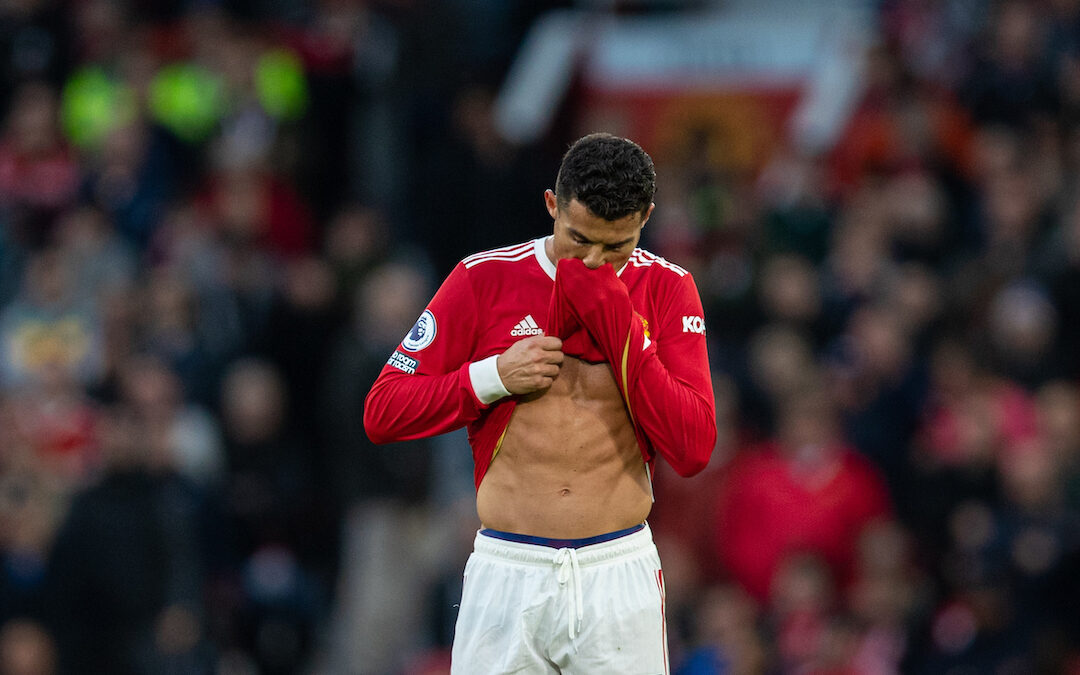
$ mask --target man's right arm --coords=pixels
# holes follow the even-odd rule
[[[373,442],[382,443],[420,438],[452,431],[478,418],[487,406],[501,395],[494,357],[473,363],[469,361],[475,346],[478,321],[477,301],[464,267],[459,264],[444,282],[412,329],[392,354],[366,397],[364,409],[364,428]]]
[[[551,336],[533,336],[520,339],[502,353],[471,361],[477,345],[480,307],[464,266],[459,264],[443,284],[411,331],[392,354],[366,397],[364,412],[364,428],[372,442],[381,443],[415,439],[452,431],[477,419],[487,407],[505,396],[527,394],[549,388],[557,375],[563,359],[561,339]]]

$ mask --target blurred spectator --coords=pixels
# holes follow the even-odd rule
[[[256,232],[252,231],[258,217],[257,196],[250,190],[229,196],[228,202],[237,208],[232,228],[221,229],[193,204],[186,204],[174,210],[162,234],[159,245],[159,253],[166,267],[181,283],[175,290],[187,290],[194,302],[186,316],[208,358],[218,367],[253,347],[254,340],[264,329],[280,277],[276,258],[259,244]]]
[[[857,647],[851,664],[857,673],[903,673],[903,666],[912,655],[909,635],[926,608],[919,604],[926,601],[928,588],[918,569],[911,540],[904,528],[897,522],[882,521],[865,529],[859,541],[855,580],[848,592],[845,604],[852,618],[860,628]]]
[[[56,247],[64,265],[70,270],[70,282],[74,293],[90,303],[106,302],[109,297],[127,292],[134,285],[137,268],[137,258],[127,244],[120,239],[105,214],[90,206],[69,210],[58,222],[55,234]]]
[[[1037,394],[1036,400],[1040,441],[1056,463],[1061,469],[1066,485],[1066,497],[1071,509],[1076,510],[1080,509],[1080,494],[1076,493],[1080,479],[1080,403],[1080,388],[1068,381],[1055,380],[1044,385]]]
[[[976,120],[1003,123],[1017,128],[1032,122],[1032,116],[1050,114],[1058,102],[1051,64],[1047,62],[1041,45],[1045,37],[1048,16],[1043,16],[1030,4],[1014,0],[997,3],[992,13],[986,41],[982,45],[983,49],[966,84],[964,94]]]
[[[102,146],[87,163],[87,174],[83,189],[85,197],[115,221],[117,230],[130,245],[142,249],[151,241],[163,218],[168,201],[178,189],[181,177],[175,165],[177,158],[162,133],[142,118],[136,118],[109,131],[103,139]]]
[[[913,484],[922,488],[907,491],[910,522],[929,550],[939,550],[945,545],[948,514],[965,501],[994,499],[998,489],[995,467],[999,457],[1013,448],[1020,447],[1032,440],[1036,433],[1036,412],[1032,400],[1018,386],[987,371],[976,362],[972,348],[959,341],[943,337],[933,349],[930,366],[930,387],[914,442],[914,452],[912,456]]]
[[[889,513],[889,497],[878,471],[843,441],[835,409],[821,387],[804,386],[782,401],[778,422],[778,435],[754,451],[736,457],[718,499],[718,520],[715,540],[719,557],[735,579],[754,597],[762,601],[768,598],[785,559],[794,554],[809,553],[820,555],[826,566],[824,573],[843,587],[851,582],[855,559],[855,545],[864,527]]]
[[[317,627],[325,611],[336,538],[316,486],[311,445],[296,434],[281,373],[269,363],[245,358],[230,365],[222,386],[221,403],[229,467],[228,480],[224,488],[224,507],[233,539],[229,548],[237,557],[242,602],[234,611],[231,641],[244,649],[263,673],[294,673],[304,664],[315,643]]]
[[[377,209],[356,204],[348,205],[333,217],[327,228],[324,246],[324,254],[335,274],[339,294],[346,304],[352,301],[358,287],[368,273],[386,258],[390,249],[391,228],[382,212]]]
[[[200,201],[208,222],[222,242],[241,251],[255,247],[277,258],[292,258],[311,249],[313,236],[313,226],[306,207],[289,184],[272,175],[267,170],[241,164],[240,166],[223,165],[213,176]],[[225,162],[242,162],[242,158],[224,158]]]
[[[855,448],[883,472],[892,489],[897,490],[906,478],[908,453],[926,389],[925,376],[920,364],[916,362],[909,325],[902,324],[899,317],[887,308],[866,303],[851,314],[845,331],[836,338],[830,356],[826,359],[832,392],[840,407],[846,436]]]
[[[1057,312],[1043,290],[1033,283],[1012,283],[995,294],[989,311],[987,332],[994,360],[995,371],[1017,382],[1030,390],[1034,390],[1057,372],[1059,360],[1053,350],[1057,335]]]
[[[104,347],[101,321],[93,300],[80,297],[72,277],[72,271],[56,249],[46,249],[36,254],[26,267],[19,297],[0,312],[0,341],[3,345],[3,354],[0,358],[0,385],[8,388],[31,383],[41,378],[45,370],[54,368],[66,371],[82,386],[94,386],[104,375]]]
[[[933,265],[945,262],[956,245],[958,236],[950,219],[948,196],[940,182],[926,171],[911,171],[892,177],[883,187],[884,197],[887,201],[885,217],[887,230],[896,256],[902,259],[922,262]]]
[[[80,169],[74,156],[65,145],[59,133],[56,90],[42,82],[31,82],[21,85],[7,114],[0,143],[0,207],[8,214],[10,230],[14,240],[24,245],[36,248],[47,242],[53,226],[53,221],[63,208],[71,206],[77,194],[80,177]]]
[[[1063,375],[1075,378],[1080,376],[1080,356],[1071,346],[1077,344],[1076,340],[1080,340],[1080,243],[1080,200],[1074,200],[1064,210],[1059,224],[1048,234],[1036,261],[1037,269],[1058,316],[1058,337],[1055,351],[1059,359],[1055,365]]]
[[[322,427],[327,435],[330,485],[342,504],[388,497],[410,503],[420,502],[425,498],[428,486],[429,450],[425,442],[376,446],[367,439],[359,415],[367,392],[386,362],[386,358],[410,329],[423,308],[423,300],[428,281],[422,270],[404,263],[390,262],[373,270],[356,293],[352,319],[332,352],[323,381]]]
[[[229,516],[237,521],[234,529],[240,537],[236,550],[244,559],[265,546],[280,546],[304,558],[321,549],[320,536],[326,536],[314,516],[313,466],[311,448],[294,434],[281,372],[270,364],[252,359],[243,359],[230,366],[222,385],[221,408],[229,470],[225,496]]]
[[[69,19],[75,26],[73,48],[80,60],[88,62],[109,63],[113,61],[117,52],[123,48],[121,36],[126,35],[131,28],[128,14],[124,5],[106,0],[92,0],[80,4]]]
[[[46,573],[53,539],[67,504],[63,487],[44,473],[34,472],[32,464],[20,466],[10,463],[5,468],[4,476],[0,483],[0,591],[0,623],[23,617],[32,617],[39,621],[45,620],[51,607],[48,592]]]
[[[180,379],[166,364],[152,356],[132,356],[121,365],[118,384],[121,397],[139,419],[143,432],[142,442],[172,470],[204,488],[212,488],[224,478],[225,460],[220,431],[216,422],[207,411],[196,405],[184,402]]]
[[[854,113],[844,136],[830,153],[831,187],[850,200],[867,182],[883,175],[893,175],[905,172],[940,171],[946,176],[966,173],[971,133],[968,110],[959,105],[954,92],[937,88],[932,82],[921,85],[889,46],[882,46],[870,51],[865,94],[861,103]],[[910,2],[901,0],[893,5],[905,5],[918,11],[929,4],[917,0]],[[956,59],[949,65],[963,69],[965,61]],[[946,13],[951,4],[946,2],[940,9]]]
[[[808,260],[792,253],[771,256],[762,266],[759,293],[759,304],[768,320],[788,325],[814,340],[817,346],[824,339],[825,327],[821,325],[823,309],[816,269]]]
[[[924,449],[930,453],[932,462],[941,465],[994,462],[1001,453],[1019,447],[1036,434],[1036,412],[1030,396],[1013,382],[987,371],[976,363],[971,349],[945,338],[935,348],[932,364],[932,386],[926,420]]]
[[[391,18],[392,8],[372,3],[319,2],[307,10],[304,23],[285,28],[284,41],[299,54],[307,70],[311,109],[300,125],[299,142],[304,150],[297,159],[298,178],[317,214],[324,219],[334,213],[336,205],[350,198],[393,210],[404,206],[405,184],[412,159],[400,150],[407,141],[406,93],[400,86],[403,55],[402,26]]]
[[[58,83],[69,60],[72,44],[71,35],[62,4],[53,0],[26,0],[18,2],[5,3],[0,9],[0,103],[0,110],[8,110],[10,103],[10,97],[20,83],[30,80],[46,81],[54,84]]]
[[[541,199],[546,183],[540,172],[545,168],[536,158],[527,156],[526,150],[505,142],[494,128],[494,94],[489,87],[474,83],[464,87],[456,93],[444,124],[445,132],[428,154],[427,165],[423,166],[424,190],[430,197],[414,205],[422,228],[420,235],[432,251],[437,271],[448,270],[460,259],[471,253],[526,240],[540,235],[550,228],[550,220],[542,207]]]
[[[193,290],[176,270],[165,267],[149,270],[139,297],[129,311],[135,316],[121,318],[121,329],[128,328],[133,334],[131,348],[148,353],[159,359],[181,378],[185,395],[195,401],[208,402],[215,399],[218,380],[216,369],[225,357],[212,349],[211,338],[201,331],[210,329],[205,323],[199,321],[199,308]],[[128,327],[122,323],[133,324]]]
[[[768,672],[769,657],[760,627],[760,608],[738,587],[725,585],[706,588],[704,594],[698,598],[695,625],[695,641],[698,645],[685,656],[680,667],[674,671],[677,675],[749,675]]]
[[[836,579],[834,573],[824,559],[813,553],[793,553],[782,558],[771,582],[768,620],[775,635],[781,671],[792,672],[845,671],[849,665],[843,655],[828,654],[835,622],[841,620],[832,613],[837,603]],[[838,655],[840,663],[822,664],[823,657],[831,661],[836,661]]]
[[[64,367],[49,364],[41,369],[38,379],[11,394],[8,405],[11,412],[13,430],[32,452],[35,467],[56,480],[64,491],[71,491],[82,486],[93,476],[99,464],[96,430],[99,413],[96,406]]]
[[[284,547],[271,545],[260,549],[244,562],[241,579],[244,603],[238,611],[236,639],[243,650],[235,652],[250,663],[250,668],[269,675],[284,675],[301,671],[316,643],[318,623],[324,612],[323,588],[293,552]]]
[[[299,434],[317,443],[322,441],[323,431],[319,423],[319,390],[335,337],[344,321],[343,312],[338,304],[336,280],[329,262],[313,255],[307,255],[286,263],[283,285],[269,310],[266,331],[254,341],[253,350],[262,354],[280,368],[289,395],[294,426]]]
[[[741,405],[744,427],[752,430],[755,435],[759,436],[771,433],[776,427],[775,403],[785,399],[811,383],[817,375],[813,349],[806,338],[792,328],[781,325],[770,324],[763,327],[750,336],[747,346],[748,353],[747,358],[749,371],[746,375],[747,380],[741,388],[744,399]]]
[[[835,323],[842,324],[850,312],[860,303],[872,298],[882,279],[887,278],[892,271],[893,263],[889,256],[889,233],[886,206],[887,202],[879,186],[865,184],[846,204],[832,233],[833,237],[829,255],[825,261],[826,275],[824,282],[825,301]]]
[[[55,643],[47,631],[38,623],[23,619],[7,621],[0,630],[0,671],[8,675],[53,675],[58,672],[58,667]]]
[[[22,244],[15,239],[10,222],[10,217],[0,208],[0,305],[7,306],[18,293],[28,253]]]
[[[1046,197],[1037,190],[1036,177],[1030,165],[1022,164],[1022,155],[1018,148],[1012,160],[1016,164],[993,170],[986,178],[985,188],[981,193],[979,219],[985,246],[982,258],[974,263],[983,265],[984,287],[992,289],[995,281],[1006,280],[1023,272],[1037,236],[1044,227],[1047,207]]]
[[[903,326],[916,352],[921,352],[921,349],[943,324],[944,298],[943,280],[933,269],[920,263],[912,262],[901,265],[896,271],[896,275],[889,279],[881,293],[885,311],[895,316],[899,325]]]
[[[205,661],[199,650],[204,633],[201,589],[205,572],[200,534],[202,501],[196,488],[171,470],[168,460],[144,445],[144,430],[130,409],[116,408],[108,410],[101,425],[102,451],[107,465],[100,482],[78,493],[56,540],[50,563],[49,574],[57,603],[53,617],[63,673],[127,673],[158,672],[171,667],[193,667]]]
[[[829,206],[828,174],[821,158],[800,153],[792,147],[785,147],[777,151],[762,171],[758,180],[757,189],[763,202],[768,249],[807,256],[814,264],[819,263],[827,253],[828,235],[832,222]]]
[[[897,51],[897,57],[907,71],[920,80],[936,85],[955,86],[962,75],[966,62],[964,47],[985,19],[983,2],[936,3],[917,0],[889,0],[882,4],[881,25],[883,36],[889,44],[894,44]]]

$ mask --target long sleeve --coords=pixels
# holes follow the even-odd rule
[[[670,284],[667,297],[659,298],[662,309],[654,319],[660,325],[650,327],[634,309],[626,287],[615,274],[610,264],[591,271],[579,260],[567,259],[558,264],[551,316],[563,316],[558,335],[573,345],[580,343],[578,327],[584,327],[594,345],[611,365],[633,421],[651,448],[662,457],[682,476],[690,476],[702,470],[708,463],[716,438],[715,410],[704,334],[702,306],[691,277],[687,274]]]
[[[373,442],[380,443],[415,439],[452,431],[478,418],[487,406],[481,402],[473,388],[469,360],[476,339],[477,303],[464,266],[459,264],[446,279],[410,332],[392,354],[367,395],[364,408],[364,424],[366,432]]]

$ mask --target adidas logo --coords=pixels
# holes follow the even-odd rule
[[[511,336],[525,336],[542,335],[543,331],[536,323],[531,315],[528,315],[517,323],[514,328],[510,331]]]

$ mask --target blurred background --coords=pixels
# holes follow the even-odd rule
[[[375,448],[362,433],[363,395],[447,271],[465,254],[550,233],[542,198],[570,141],[601,129],[637,139],[658,164],[657,207],[642,244],[694,272],[705,307],[720,434],[710,467],[691,480],[659,467],[652,524],[666,569],[671,666],[678,675],[745,673],[1080,673],[1080,171],[1080,1],[1076,0],[652,0],[0,0],[0,673],[437,674],[447,671],[462,569],[476,528],[470,454],[462,434]]]

